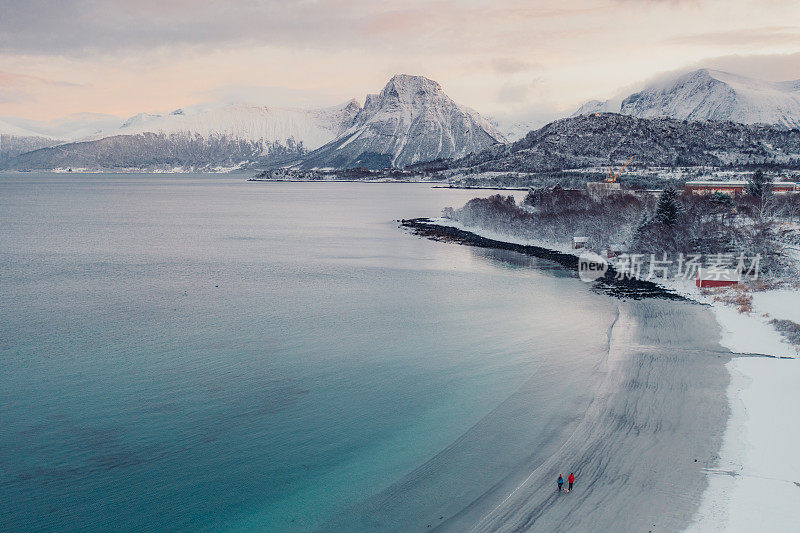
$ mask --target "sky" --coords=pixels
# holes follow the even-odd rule
[[[438,81],[455,101],[502,120],[536,121],[569,112],[588,99],[610,97],[665,72],[707,67],[777,81],[800,79],[800,3],[796,0],[595,0],[393,1],[369,0],[226,0],[0,0],[0,116],[49,121],[108,115],[127,117],[140,112],[162,112],[206,102],[245,101],[268,105],[310,107],[336,104],[379,91],[394,73],[421,74]]]

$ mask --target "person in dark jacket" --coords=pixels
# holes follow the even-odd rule
[[[561,474],[560,474],[557,481],[558,487],[558,491],[561,492],[564,481],[564,480]]]
[[[575,482],[575,478],[574,473],[570,473],[570,474],[568,477],[568,490],[571,491],[572,491],[574,480]]]

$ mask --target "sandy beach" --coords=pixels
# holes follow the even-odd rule
[[[529,478],[487,513],[483,513],[472,529],[477,531],[554,530],[596,531],[625,530],[680,530],[689,524],[705,486],[702,470],[714,463],[727,416],[725,391],[729,380],[723,366],[729,357],[716,341],[717,328],[708,310],[695,304],[654,299],[620,302],[620,318],[611,335],[605,379],[584,419],[559,450],[532,471]],[[553,489],[552,473],[565,464],[575,464],[577,483],[572,494],[558,494]],[[468,525],[458,518],[453,521],[454,530]],[[463,519],[477,518],[476,514],[465,513]]]
[[[753,311],[744,314],[730,306],[703,295],[691,284],[672,284],[663,288],[704,305],[705,311],[699,312],[701,322],[662,324],[663,331],[673,331],[695,336],[694,348],[698,354],[714,354],[726,360],[724,373],[704,398],[695,398],[697,415],[687,417],[680,422],[683,431],[697,431],[696,438],[711,443],[716,452],[709,458],[697,458],[703,472],[686,477],[660,515],[663,520],[637,524],[649,528],[686,529],[690,531],[749,531],[766,527],[800,529],[800,517],[795,510],[800,503],[800,465],[793,444],[797,437],[793,408],[797,403],[796,383],[800,380],[800,367],[797,350],[768,322],[773,318],[800,322],[800,308],[797,290],[772,290],[754,294]],[[534,517],[536,525],[550,524],[550,507],[544,503],[537,508],[526,502],[542,499],[530,486],[536,476],[534,471],[531,479],[522,484],[488,515],[482,510],[471,515],[481,517],[477,529],[502,530],[528,527]],[[455,229],[461,232],[458,242],[470,244],[463,234],[475,234],[484,247],[494,242],[524,250],[546,250],[546,254],[569,256],[575,253],[559,244],[525,241],[477,228],[466,228],[450,220],[436,219],[435,224],[445,228],[445,235]],[[718,425],[693,427],[709,404],[717,405],[726,418],[722,439]],[[678,517],[672,504],[686,498],[692,499],[695,512]],[[679,386],[681,378],[668,369],[660,369],[657,377],[666,379],[670,387]],[[653,320],[634,320],[634,338],[648,330]],[[552,522],[554,528],[573,523],[576,517],[564,515],[561,521]],[[629,514],[638,515],[638,511],[622,511],[616,518],[630,520]],[[664,305],[650,300],[642,303],[647,310]],[[719,405],[720,393],[723,389],[727,401]],[[657,347],[671,345],[659,337]],[[706,325],[692,334],[697,323]],[[570,506],[572,513],[582,512]],[[690,317],[696,311],[685,311]],[[663,447],[660,440],[654,447]],[[698,496],[697,487],[704,488]],[[646,484],[641,490],[651,490]],[[696,356],[690,362],[697,364]]]

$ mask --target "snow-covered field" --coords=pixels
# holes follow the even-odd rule
[[[726,365],[731,375],[728,395],[731,413],[716,467],[708,470],[709,484],[694,522],[688,530],[694,532],[717,531],[800,531],[800,426],[797,422],[797,410],[800,405],[800,359],[797,348],[788,343],[768,321],[774,318],[800,323],[800,290],[773,290],[753,293],[753,311],[749,314],[742,314],[734,307],[701,294],[692,282],[666,284],[668,288],[698,301],[709,304],[721,328],[720,344],[738,354],[750,354],[735,357]],[[543,247],[577,255],[575,251],[562,244],[521,239],[442,218],[433,220],[435,224],[455,227],[495,240]]]

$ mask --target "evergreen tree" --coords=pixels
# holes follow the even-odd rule
[[[668,226],[673,226],[677,221],[680,210],[680,204],[678,198],[678,193],[674,187],[670,182],[665,188],[658,202],[654,217],[654,221]]]
[[[538,203],[538,194],[536,188],[529,188],[529,189],[523,201],[523,205],[534,206]]]
[[[750,195],[757,198],[762,198],[771,191],[770,185],[770,179],[765,175],[761,169],[757,169],[753,174],[748,181],[746,188],[746,192]]]

